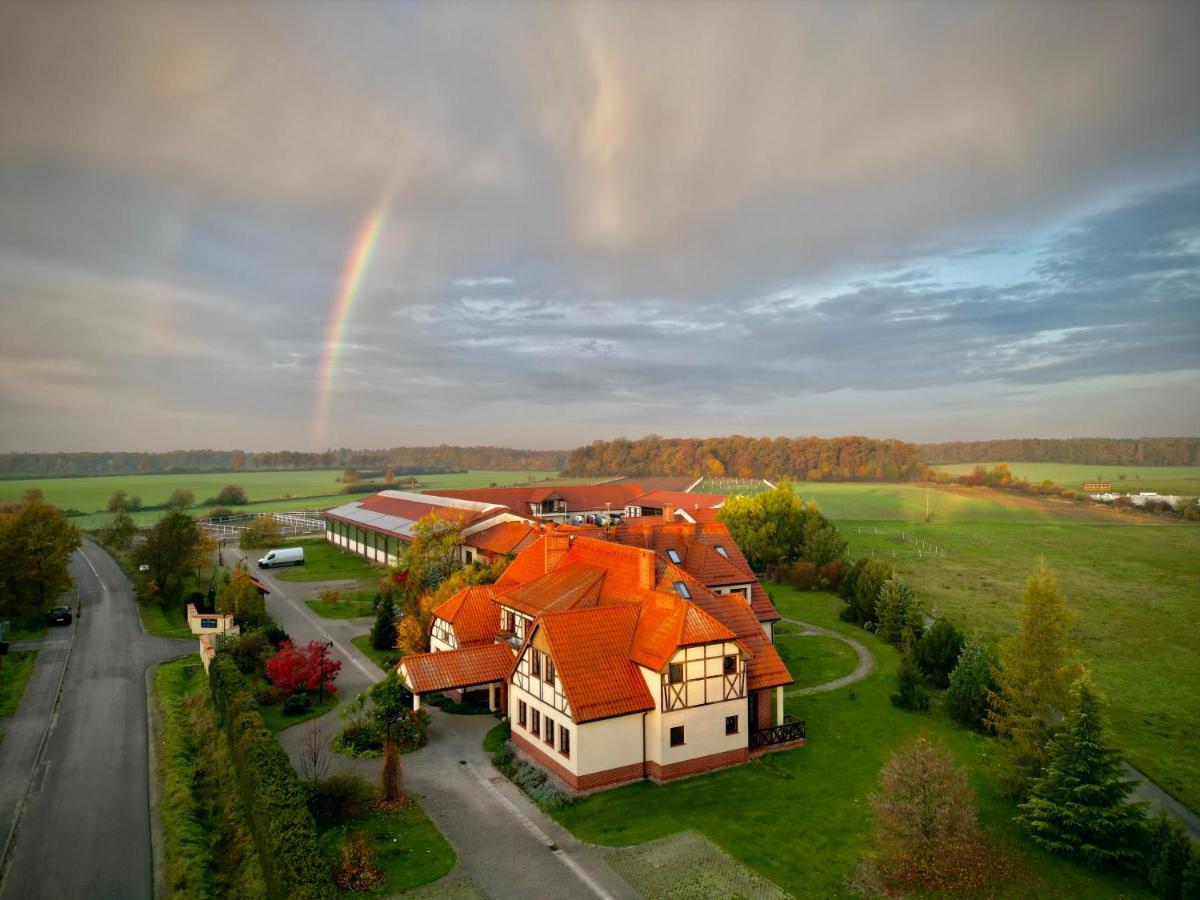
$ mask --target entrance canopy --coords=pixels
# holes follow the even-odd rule
[[[505,681],[515,662],[515,652],[508,644],[499,643],[449,651],[417,654],[403,657],[398,668],[411,691],[417,696],[456,689],[466,689]]]

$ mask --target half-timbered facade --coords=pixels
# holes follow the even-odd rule
[[[776,746],[801,740],[803,724],[783,727],[782,689],[792,679],[762,626],[759,613],[778,618],[766,595],[767,609],[753,607],[749,582],[745,593],[716,593],[685,568],[687,558],[613,539],[612,530],[582,534],[549,526],[532,546],[515,558],[497,584],[468,588],[434,610],[430,656],[464,656],[463,668],[475,674],[482,664],[474,657],[486,646],[502,646],[515,655],[509,670],[490,687],[490,697],[511,716],[513,745],[573,789],[587,791],[639,778],[665,780],[746,761],[754,744]],[[413,691],[453,689],[457,686],[428,678]],[[407,657],[400,667],[420,673],[430,668],[421,658]],[[690,552],[697,572],[702,555],[715,551],[707,544]],[[449,658],[436,671],[453,671]],[[719,540],[733,544],[721,525]],[[738,578],[754,578],[737,568]]]

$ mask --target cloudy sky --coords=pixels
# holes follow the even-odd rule
[[[617,436],[865,434],[915,439],[1200,433],[1200,3],[1051,3],[382,4],[378,3],[0,4],[0,450],[368,447],[448,442],[560,448]]]

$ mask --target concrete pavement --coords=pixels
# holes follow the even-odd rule
[[[449,715],[434,707],[426,707],[432,718],[429,746],[401,758],[405,791],[416,798],[458,854],[458,862],[448,878],[455,879],[468,875],[490,897],[499,900],[575,900],[579,898],[637,898],[639,894],[605,862],[599,848],[583,844],[538,809],[520,790],[493,769],[482,747],[483,738],[497,720],[490,716]],[[383,673],[349,641],[369,629],[370,619],[330,620],[319,617],[304,604],[331,583],[279,581],[269,569],[254,571],[273,590],[268,599],[268,610],[296,642],[334,640],[333,655],[345,662],[337,680],[339,693],[346,701],[383,678]],[[308,729],[317,725],[329,741],[342,724],[336,710],[316,720],[287,729],[278,737],[297,766]],[[332,766],[335,771],[357,771],[374,784],[380,779],[380,760],[354,760],[333,754]]]
[[[74,640],[58,706],[51,714],[49,734],[20,817],[0,889],[3,898],[150,898],[152,888],[145,671],[148,666],[194,651],[194,642],[156,638],[141,631],[130,583],[110,555],[87,541],[72,561],[71,571],[83,604],[83,613],[74,626]],[[43,684],[31,708],[47,710]]]

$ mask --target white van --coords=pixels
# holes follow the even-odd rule
[[[270,550],[266,555],[258,560],[258,568],[268,568],[289,565],[304,565],[304,551],[302,547]]]

